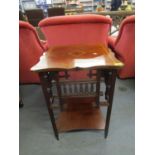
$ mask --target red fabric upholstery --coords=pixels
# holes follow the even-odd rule
[[[71,16],[63,16],[46,18],[42,20],[39,24],[39,25],[45,36],[50,47],[51,46],[61,45],[80,44],[88,44],[103,43],[107,45],[107,37],[109,29],[111,25],[111,19],[103,16],[97,15],[75,15]]]
[[[113,49],[115,45],[116,39],[116,37],[109,36],[108,39],[108,46]]]
[[[73,15],[71,16],[62,16],[46,18],[41,21],[40,21],[39,25],[47,40],[48,46],[53,46],[82,44],[105,44],[107,47],[108,39],[108,32],[111,26],[112,21],[111,19],[104,16],[98,15]],[[82,78],[86,76],[86,72],[80,72],[74,73],[76,72],[71,72],[71,75],[73,79],[77,79]]]
[[[116,55],[116,57],[122,61],[125,65],[119,72],[119,77],[121,78],[125,78],[134,77],[135,75],[135,16],[129,16],[123,21],[120,27],[120,30],[117,38],[114,42],[114,39],[112,44],[112,39],[113,38],[109,37],[109,45],[114,51]]]
[[[26,22],[20,21],[19,24],[19,75],[20,83],[39,83],[40,80],[39,79],[37,74],[30,71],[30,68],[36,63],[37,63],[41,55],[43,54],[44,48],[40,42],[40,41],[34,28],[33,27],[33,26]]]
[[[98,23],[111,24],[111,19],[104,16],[96,15],[92,15],[88,14],[86,15],[82,15],[66,16],[52,17],[44,19],[41,21],[40,21],[39,25],[40,27],[44,26],[57,25],[72,24],[87,23]]]

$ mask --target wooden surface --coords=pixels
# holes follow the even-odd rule
[[[100,108],[98,108],[94,107],[94,105],[92,101],[91,103],[89,99],[87,103],[85,99],[84,102],[77,102],[77,98],[76,100],[72,100],[71,102],[68,102],[67,106],[64,111],[60,113],[56,121],[57,128],[59,132],[73,131],[76,130],[89,130],[87,129],[96,130],[100,130],[105,128],[105,122],[101,111]]]
[[[35,65],[31,68],[31,71],[41,72],[44,71],[55,71],[65,69],[67,70],[72,69],[79,69],[96,68],[94,69],[100,68],[104,69],[105,68],[110,68],[114,69],[121,68],[123,65],[124,64],[117,59],[116,59],[114,55],[108,48],[103,45],[99,44],[101,45],[80,45],[64,46],[52,47],[40,57],[40,61]]]

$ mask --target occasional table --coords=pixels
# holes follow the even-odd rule
[[[38,73],[40,78],[41,84],[45,98],[48,111],[55,135],[58,140],[59,138],[59,132],[63,132],[77,130],[93,130],[91,129],[105,130],[105,138],[107,137],[108,133],[112,107],[114,90],[117,70],[123,67],[123,63],[116,59],[113,52],[104,45],[103,44],[91,45],[86,45],[85,44],[81,45],[59,46],[52,47],[46,52],[41,56],[39,62],[32,67],[31,70]],[[78,71],[81,70],[89,70],[88,79],[74,81],[68,79],[69,75],[68,72],[73,71]],[[59,100],[60,113],[55,120],[54,110],[53,112],[54,99],[57,97]],[[107,111],[105,120],[101,111],[101,106],[107,106]],[[101,81],[103,81],[105,85],[105,91],[102,91],[101,86]],[[104,95],[104,101],[100,101],[100,96]],[[56,91],[55,95],[53,91],[55,85]]]

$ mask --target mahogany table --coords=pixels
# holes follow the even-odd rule
[[[37,72],[39,75],[47,106],[49,114],[55,135],[58,140],[59,138],[59,132],[63,132],[75,130],[87,129],[96,129],[105,130],[105,138],[107,137],[108,133],[112,107],[114,90],[117,70],[123,67],[123,63],[116,59],[113,53],[105,46],[101,44],[96,45],[80,45],[62,46],[52,47],[46,52],[41,56],[39,62],[31,68],[31,71]],[[62,85],[70,82],[70,80],[61,80],[61,78],[68,78],[68,71],[73,71],[73,70],[78,72],[80,70],[90,70],[89,77],[95,76],[95,93],[93,94],[88,93],[88,85],[86,83],[86,88],[82,91],[82,85],[83,81],[80,81],[81,85],[79,89],[81,96],[71,95],[66,96],[68,97],[63,96],[62,89]],[[57,90],[57,94],[59,101],[60,112],[56,120],[55,118],[53,103],[55,96],[53,93],[53,86],[54,82]],[[100,98],[101,92],[100,84],[102,80],[104,80],[105,86],[105,91],[104,93],[105,101],[101,103]],[[104,120],[101,110],[101,105],[107,106],[106,120]],[[72,81],[72,85],[78,81]],[[88,83],[94,81],[92,80],[88,80]],[[77,87],[75,84],[75,91],[77,91]],[[64,76],[59,72],[64,73]],[[71,90],[71,87],[67,88]],[[93,83],[91,89],[93,88]],[[72,89],[70,92],[72,93]],[[95,73],[92,72],[95,71]]]

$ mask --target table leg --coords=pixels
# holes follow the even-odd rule
[[[63,104],[62,97],[61,88],[59,80],[59,72],[57,72],[55,77],[56,83],[57,91],[59,102],[60,108],[62,112],[63,110]]]
[[[50,90],[50,82],[48,78],[48,72],[40,72],[39,75],[42,88],[46,102],[47,107],[50,118],[53,128],[56,139],[59,140],[59,137],[56,125],[53,111],[51,107],[50,106],[50,94],[48,90],[49,88]],[[53,76],[54,78],[54,75]]]
[[[99,102],[100,96],[100,83],[101,75],[101,71],[99,70],[98,69],[96,75],[97,73],[96,79],[97,80],[96,87],[96,101],[97,107],[99,107],[100,101]]]
[[[113,99],[115,85],[117,70],[107,70],[103,71],[103,72],[105,80],[106,87],[105,98],[107,100],[109,104],[108,108],[107,109],[106,119],[105,132],[105,138],[107,138],[108,134],[109,127],[111,114],[112,109]]]

